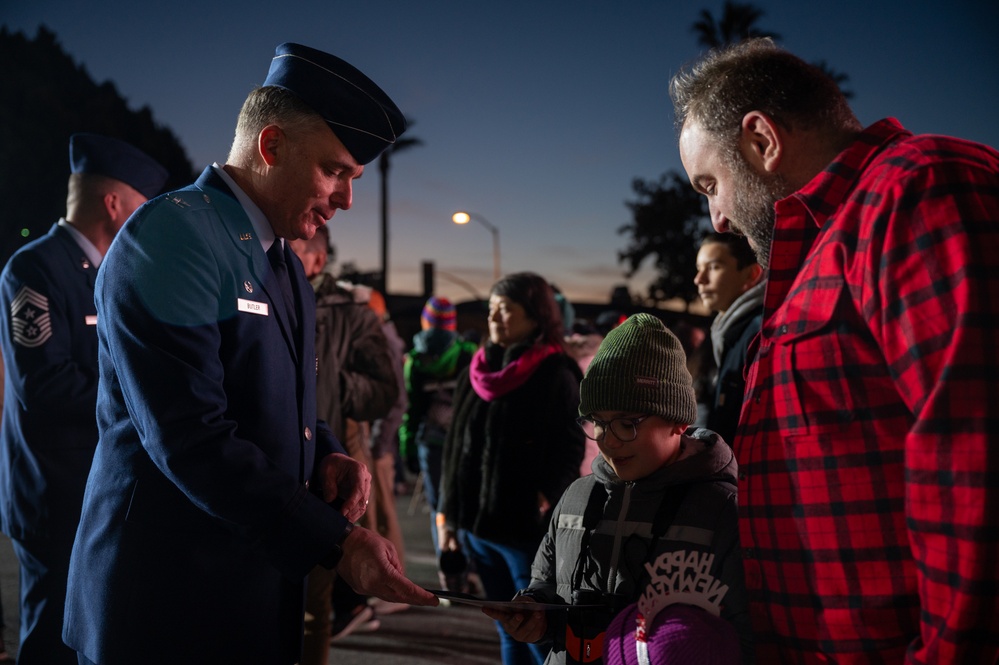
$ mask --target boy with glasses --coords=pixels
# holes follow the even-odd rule
[[[696,400],[680,341],[652,314],[636,314],[610,332],[601,344],[580,386],[579,422],[587,436],[597,441],[601,455],[594,465],[594,473],[574,481],[560,501],[532,566],[532,583],[516,597],[525,603],[524,610],[483,610],[519,641],[547,643],[551,648],[546,664],[583,662],[598,663],[605,646],[620,653],[604,656],[612,662],[652,662],[683,653],[682,662],[740,662],[739,651],[750,653],[749,627],[736,520],[736,464],[732,451],[714,431],[688,428],[696,417]],[[607,628],[621,611],[637,620],[618,621],[619,634],[607,634]],[[570,605],[565,609],[531,609],[531,602]]]

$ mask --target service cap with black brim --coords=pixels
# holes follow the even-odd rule
[[[264,86],[276,86],[289,90],[322,117],[358,163],[367,165],[389,146],[393,144],[405,130],[406,124],[403,114],[385,92],[359,70],[336,56],[296,43],[283,43],[277,47]]]
[[[168,178],[168,171],[155,160],[139,149],[122,140],[94,133],[76,133],[70,136],[69,150],[71,174],[82,173],[95,174],[114,179],[129,185],[148,199],[153,198],[161,192]]]

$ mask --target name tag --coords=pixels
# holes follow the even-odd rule
[[[89,326],[97,324],[97,315],[85,315],[85,324]]]
[[[259,315],[268,316],[269,314],[268,303],[255,301],[239,298],[237,301],[238,310],[241,311]]]

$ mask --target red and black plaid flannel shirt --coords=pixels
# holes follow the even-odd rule
[[[759,663],[993,663],[999,656],[999,153],[988,147],[944,136],[913,136],[892,118],[871,126],[823,172],[797,193],[779,202],[758,356],[751,368],[736,447],[740,469],[741,535]]]

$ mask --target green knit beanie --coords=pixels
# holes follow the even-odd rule
[[[686,366],[686,357],[679,340],[657,317],[646,313],[639,313],[632,316],[607,334],[590,364],[580,387],[579,414],[585,416],[601,411],[655,414],[668,421],[688,425],[696,421],[696,400],[691,376]]]

